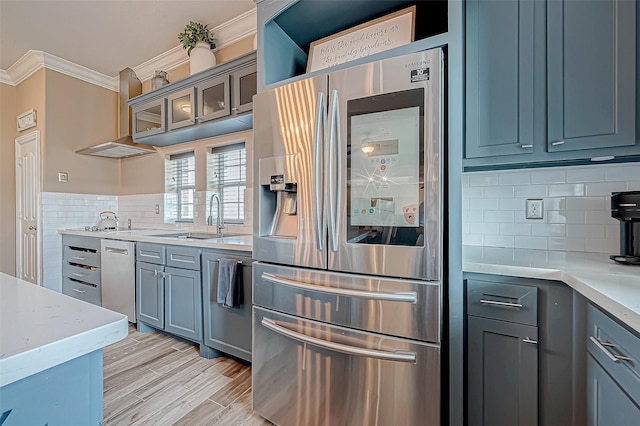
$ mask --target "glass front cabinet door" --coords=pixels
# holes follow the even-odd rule
[[[216,119],[230,115],[230,103],[229,75],[224,75],[205,81],[197,86],[198,102],[198,121],[202,122]]]
[[[237,71],[232,74],[233,78],[233,99],[234,105],[231,110],[235,114],[241,114],[247,112],[252,111],[253,107],[253,97],[257,92],[257,68],[256,63],[252,65]]]
[[[167,97],[168,108],[169,112],[168,119],[168,128],[170,131],[190,126],[195,124],[194,99],[194,88],[189,88],[175,93]]]
[[[133,123],[133,136],[137,141],[137,139],[165,132],[165,99],[158,99],[138,106],[133,109],[134,118]]]

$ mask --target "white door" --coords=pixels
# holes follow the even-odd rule
[[[40,208],[40,131],[37,130],[16,139],[16,236],[16,269],[18,278],[40,285],[41,277],[41,254],[40,243],[41,239]]]

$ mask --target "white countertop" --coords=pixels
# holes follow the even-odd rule
[[[177,233],[180,231],[162,230],[133,230],[129,231],[125,230],[115,231],[86,231],[82,229],[60,229],[58,232],[62,234],[85,236],[118,240],[155,243],[173,245],[191,246],[195,247],[242,251],[245,252],[252,252],[252,247],[253,235],[237,235],[219,238],[205,239],[191,239],[172,237],[161,237],[158,235]]]
[[[21,280],[6,274],[0,273],[0,387],[102,348],[126,337],[128,332],[128,322],[126,316]]]
[[[463,250],[463,272],[471,272],[562,281],[627,325],[640,333],[640,266],[621,265],[610,260],[608,254],[568,252],[539,250],[465,246]]]

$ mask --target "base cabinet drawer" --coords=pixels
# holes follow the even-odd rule
[[[63,277],[62,288],[62,293],[69,296],[100,306],[101,306],[101,290],[99,285],[92,284],[80,281],[67,277]]]
[[[65,263],[63,266],[63,276],[80,281],[96,285],[100,285],[101,281],[101,271],[97,268],[84,265],[80,265]]]

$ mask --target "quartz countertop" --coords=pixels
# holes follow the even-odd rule
[[[501,248],[470,246],[463,246],[463,272],[472,272],[561,281],[565,283],[624,323],[640,333],[640,266],[635,266],[618,264],[609,259],[609,254]]]
[[[101,231],[88,231],[81,229],[61,229],[57,232],[63,234],[85,236],[118,240],[155,243],[173,245],[177,245],[207,248],[252,252],[252,247],[253,235],[240,235],[224,236],[219,238],[203,239],[190,239],[175,237],[163,237],[159,235],[178,233],[181,231],[161,230],[135,230]]]
[[[125,338],[128,332],[128,321],[126,316],[27,282],[6,274],[0,273],[0,387],[45,370],[104,347]]]

